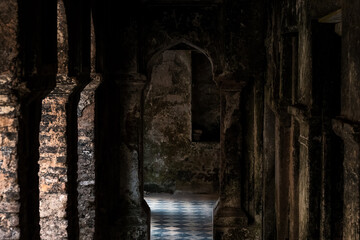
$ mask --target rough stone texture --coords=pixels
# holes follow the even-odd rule
[[[244,83],[237,83],[234,81],[231,85],[221,85],[221,151],[220,184],[220,197],[214,210],[214,239],[234,239],[235,235],[239,239],[260,239],[260,236],[255,237],[255,231],[248,224],[249,220],[246,214],[243,210],[242,205],[241,187],[242,181],[241,168],[243,165],[243,151],[242,147],[243,142],[242,127],[240,119],[241,109],[241,91]]]
[[[360,62],[359,51],[359,45],[358,38],[360,34],[360,29],[356,26],[359,24],[360,20],[359,16],[355,13],[360,7],[359,3],[357,2],[353,4],[349,1],[343,1],[343,6],[342,13],[343,19],[342,28],[342,42],[343,46],[342,55],[342,86],[341,88],[342,96],[341,100],[342,104],[341,115],[350,120],[356,122],[360,121],[360,113],[358,108],[360,99],[360,86],[358,81],[359,77],[359,71],[358,67]]]
[[[65,10],[64,3],[62,0],[58,0],[57,3],[57,49],[58,69],[58,73],[68,73],[68,68],[69,60],[68,53],[69,49],[68,42],[68,28]]]
[[[359,122],[360,118],[359,111],[359,71],[357,67],[360,61],[359,54],[359,40],[360,32],[357,26],[360,21],[360,17],[356,13],[360,8],[359,2],[342,1],[342,56],[341,61],[342,65],[341,98],[341,116],[333,120],[333,127],[336,134],[342,138],[344,146],[343,165],[344,188],[343,195],[343,220],[342,239],[356,239],[360,238],[360,230],[359,221],[360,217],[359,212],[360,193],[359,188],[360,181],[359,180],[360,171],[359,160]]]
[[[147,208],[143,201],[142,174],[142,139],[140,94],[144,80],[137,73],[152,75],[153,67],[165,50],[184,49],[200,51],[209,58],[215,80],[220,86],[234,80],[248,83],[242,93],[228,92],[223,95],[222,132],[220,177],[221,183],[221,196],[215,214],[215,239],[258,239],[262,230],[262,239],[320,240],[335,239],[359,239],[359,126],[360,116],[359,55],[359,2],[347,0],[277,0],[169,1],[159,0],[129,1],[130,7],[122,1],[68,1],[65,9],[62,1],[9,1],[0,1],[0,235],[1,239],[18,239],[20,230],[24,238],[38,238],[37,193],[31,190],[41,188],[41,236],[46,239],[71,238],[70,233],[78,230],[79,220],[84,240],[93,233],[94,208],[92,204],[94,167],[96,172],[96,225],[99,239],[149,239]],[[68,67],[72,75],[82,75],[76,81],[89,80],[88,73],[96,68],[104,72],[104,83],[99,88],[94,105],[91,101],[81,101],[79,119],[81,134],[95,140],[95,145],[87,145],[96,156],[95,166],[89,166],[90,152],[77,163],[76,101],[80,96],[78,91],[69,98],[69,91],[60,79],[67,79]],[[186,168],[194,166],[192,159],[202,159],[194,176],[204,178],[216,175],[215,165],[203,164],[218,148],[217,144],[191,143],[190,123],[186,122],[186,138],[176,150],[190,146]],[[37,140],[40,100],[54,87],[57,69],[59,79],[58,87],[45,98],[41,126],[40,187],[37,182]],[[318,23],[316,19],[342,7],[342,30],[342,38],[334,33],[334,25]],[[58,45],[56,45],[56,4],[58,8]],[[96,35],[96,64],[94,37],[90,48],[90,35]],[[90,27],[90,4],[93,15],[93,31]],[[95,122],[84,119],[95,114]],[[188,177],[183,171],[180,177],[184,179]],[[93,133],[90,125],[95,126],[95,138]],[[76,203],[78,190],[80,204]],[[267,69],[264,81],[264,64]],[[263,48],[265,31],[267,38]],[[67,147],[65,137],[69,140]]]
[[[40,131],[39,142],[40,140],[39,177],[40,205],[39,209],[40,213],[40,234],[42,239],[50,239],[67,238],[67,229],[66,210],[68,197],[66,190],[67,175],[66,156],[67,151],[66,138],[66,104],[75,84],[74,80],[63,75],[57,75],[57,87],[42,101],[42,117],[40,125]]]
[[[158,63],[154,65],[150,82],[145,92],[144,119],[144,155],[145,191],[157,191],[174,192],[175,190],[196,192],[197,193],[212,193],[217,191],[218,185],[219,153],[219,144],[215,142],[192,142],[191,101],[191,80],[192,76],[191,59],[191,51],[166,51],[158,58]],[[216,109],[214,109],[216,115]]]
[[[20,191],[18,183],[18,150],[17,150],[19,126],[18,121],[20,107],[18,100],[14,94],[14,85],[18,82],[17,75],[17,71],[19,47],[17,40],[18,30],[18,1],[1,1],[0,4],[0,239],[20,239],[19,217],[20,207]]]
[[[263,212],[262,217],[263,215],[262,225],[263,223],[262,232],[262,239],[276,239],[276,221],[273,220],[276,219],[275,212],[275,120],[275,115],[267,103],[264,110],[264,154],[263,177],[263,193],[262,200]]]
[[[78,193],[78,203],[79,225],[80,231],[79,239],[85,240],[94,238],[95,228],[95,158],[94,154],[95,148],[94,144],[95,110],[95,89],[99,86],[101,77],[98,75],[92,75],[92,80],[84,89],[81,93],[78,109],[78,165],[78,185],[77,189]]]
[[[1,34],[0,43],[0,74],[15,74],[17,70],[19,47],[17,39],[18,31],[18,2],[13,0],[9,1],[0,1],[0,30]]]
[[[360,152],[359,143],[359,129],[358,125],[351,124],[345,122],[341,119],[333,120],[333,126],[335,131],[344,141],[344,185],[346,186],[344,189],[344,216],[343,235],[343,239],[354,239],[359,238],[359,220],[360,216],[359,213],[360,209],[359,198],[360,198],[359,187],[360,182],[359,177],[359,173],[360,165],[358,160]]]
[[[15,97],[11,92],[13,92],[9,88],[9,83],[13,78],[8,75],[1,75],[0,78],[0,152],[0,239],[20,239],[19,217],[20,205],[19,201],[20,195],[20,191],[17,180],[18,157],[17,154],[18,130],[18,124],[19,106]]]
[[[96,147],[96,229],[96,238],[107,239],[150,239],[150,234],[149,229],[150,223],[148,218],[149,210],[148,206],[144,204],[141,182],[141,160],[139,140],[141,135],[141,118],[140,105],[142,92],[145,82],[144,76],[137,74],[132,75],[119,75],[109,76],[113,81],[105,79],[103,83],[98,88],[96,96],[96,129],[95,133]]]
[[[341,239],[342,211],[340,206],[342,199],[341,195],[342,169],[341,165],[342,154],[341,143],[332,130],[330,120],[339,114],[340,53],[340,39],[335,33],[333,25],[316,23],[312,18],[332,9],[338,5],[338,1],[331,1],[326,5],[305,0],[303,1],[274,1],[270,3],[266,44],[267,50],[267,72],[265,90],[265,102],[276,116],[277,120],[275,126],[271,119],[265,120],[265,126],[275,127],[275,146],[264,135],[264,148],[271,151],[270,155],[266,151],[264,160],[266,165],[276,164],[275,173],[273,177],[275,196],[272,196],[271,187],[264,185],[265,195],[275,199],[276,207],[276,212],[271,211],[271,206],[264,206],[264,214],[271,214],[276,213],[276,238],[283,239]],[[266,234],[273,235],[271,226]],[[271,154],[275,154],[275,159],[268,158]]]
[[[152,65],[152,61],[165,50],[181,45],[186,45],[199,50],[211,59],[214,75],[221,73],[223,70],[221,67],[223,55],[221,41],[221,29],[220,25],[223,21],[221,17],[221,7],[216,4],[208,4],[196,6],[191,6],[191,4],[185,4],[180,7],[178,5],[164,4],[157,5],[150,2],[144,5],[146,11],[142,19],[143,47],[144,56],[143,62],[140,62],[140,70],[145,71]]]

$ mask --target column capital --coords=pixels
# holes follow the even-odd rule
[[[56,87],[52,90],[50,94],[55,95],[67,95],[71,94],[76,87],[77,85],[77,81],[76,77],[70,77],[65,74],[58,74],[56,77]]]

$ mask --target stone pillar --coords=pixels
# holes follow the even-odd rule
[[[100,85],[97,91],[96,112],[96,191],[97,202],[96,215],[96,238],[109,239],[149,239],[150,235],[148,228],[149,225],[147,213],[144,205],[141,182],[141,148],[140,144],[141,128],[141,107],[140,107],[142,92],[145,82],[145,78],[141,75],[136,74],[132,75],[125,75],[105,76],[104,82]]]
[[[221,126],[220,145],[221,150],[220,183],[220,197],[214,210],[213,228],[215,240],[248,239],[249,231],[247,228],[248,224],[248,219],[242,209],[241,196],[241,191],[242,143],[241,108],[241,91],[244,85],[242,82],[237,84],[231,84],[227,85],[223,84],[220,86],[221,108]]]
[[[39,144],[39,197],[40,227],[40,235],[41,239],[63,239],[68,237],[67,229],[68,225],[67,214],[68,196],[66,186],[68,181],[67,162],[67,153],[68,149],[67,142],[67,113],[66,104],[68,103],[70,95],[76,86],[76,79],[68,77],[68,65],[69,61],[68,54],[68,39],[67,24],[64,4],[62,0],[57,0],[57,54],[58,66],[56,80],[56,87],[42,101],[42,109],[40,125]]]
[[[292,115],[291,120],[290,141],[289,145],[291,146],[291,152],[289,160],[289,220],[290,218],[289,225],[289,239],[294,240],[299,238],[299,179],[299,140],[298,142],[299,136],[299,130],[298,123]]]
[[[287,113],[280,113],[276,119],[275,126],[276,137],[275,135],[275,203],[277,239],[282,240],[288,239],[288,233],[289,229],[288,226],[289,220],[288,216],[289,212],[289,171],[290,147],[290,120],[287,115]]]
[[[268,104],[265,104],[264,113],[264,131],[263,135],[264,141],[264,155],[263,178],[263,193],[262,204],[263,208],[262,210],[263,214],[262,225],[262,239],[267,240],[276,239],[276,228],[275,201],[275,124],[276,118],[274,112]]]
[[[122,166],[119,173],[122,178],[120,181],[120,194],[122,206],[121,207],[128,210],[121,222],[120,239],[150,239],[150,232],[148,232],[148,227],[150,223],[146,223],[148,218],[143,207],[143,193],[139,191],[141,190],[140,161],[140,145],[139,145],[141,130],[141,102],[142,92],[144,88],[146,79],[144,76],[137,75],[127,77],[118,82],[120,89],[123,114],[121,123],[122,127],[122,131],[121,134],[123,141],[121,145],[121,154]]]
[[[320,239],[320,212],[322,168],[321,153],[321,131],[319,119],[314,117],[310,118],[308,113],[304,109],[295,107],[289,107],[289,111],[295,118],[299,124],[299,173],[298,185],[299,193],[298,209],[299,223],[299,239],[303,240],[312,239]]]
[[[360,213],[360,193],[359,189],[360,183],[360,176],[359,178],[360,170],[360,125],[344,121],[343,119],[335,119],[333,122],[333,128],[336,134],[341,137],[344,141],[344,188],[343,229],[343,240],[360,239],[360,229],[359,225]]]
[[[20,239],[19,217],[20,205],[19,201],[20,195],[20,191],[17,179],[18,159],[17,153],[18,135],[18,122],[19,106],[15,97],[9,87],[10,83],[13,79],[9,76],[4,75],[0,75],[0,239]]]
[[[359,27],[360,21],[360,16],[358,13],[360,9],[360,1],[343,0],[342,3],[342,61],[341,112],[341,116],[333,121],[333,129],[336,134],[341,137],[344,142],[344,160],[343,164],[344,170],[344,189],[343,198],[344,202],[343,211],[343,225],[342,236],[344,240],[360,239],[360,160],[360,140],[359,136],[360,128],[360,72],[359,68],[360,64],[360,44],[359,40],[360,36],[360,31]]]
[[[101,76],[96,74],[91,76],[92,81],[87,85],[81,93],[78,108],[78,181],[77,179],[78,185],[77,189],[78,193],[78,213],[80,233],[79,234],[79,239],[84,240],[93,239],[95,231],[95,158],[94,133],[95,122],[94,124],[95,116],[95,91],[100,84]]]
[[[57,75],[57,87],[42,101],[42,116],[40,124],[40,134],[39,138],[40,144],[39,170],[40,212],[40,231],[41,239],[62,239],[67,238],[67,222],[66,218],[67,198],[66,188],[67,178],[67,171],[66,160],[67,156],[66,133],[66,106],[69,96],[76,85],[74,79],[68,77],[63,75]]]
[[[0,239],[20,239],[19,217],[20,205],[19,199],[20,197],[20,191],[18,181],[18,151],[17,151],[19,127],[18,119],[20,106],[18,100],[14,94],[14,86],[17,81],[15,64],[18,56],[18,4],[16,0],[4,1],[0,3],[0,33],[0,124]]]

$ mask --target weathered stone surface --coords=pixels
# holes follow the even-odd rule
[[[14,94],[14,87],[18,81],[17,76],[17,71],[19,47],[17,40],[18,32],[18,1],[2,1],[0,4],[0,84],[0,215],[0,239],[20,239],[19,219],[20,202],[20,192],[17,173],[18,165],[18,149],[17,151],[19,125],[18,120],[20,106],[17,98]]]
[[[342,49],[342,86],[341,88],[342,96],[341,100],[342,104],[341,115],[348,119],[352,121],[360,121],[360,113],[359,108],[360,102],[360,89],[359,78],[360,74],[358,66],[359,66],[360,62],[359,52],[360,44],[358,40],[360,35],[360,31],[358,27],[357,27],[360,21],[360,17],[355,13],[360,7],[358,2],[354,3],[350,1],[343,1],[343,5],[342,14],[343,18],[342,29],[342,42],[344,47]]]
[[[214,239],[218,240],[225,239],[230,239],[236,236],[245,239],[251,239],[255,233],[249,225],[249,219],[243,210],[242,203],[241,189],[242,179],[241,167],[243,166],[243,144],[242,125],[240,120],[241,114],[241,93],[244,83],[235,81],[231,82],[223,82],[220,87],[221,105],[221,152],[220,159],[221,157],[220,174],[220,197],[214,209]]]
[[[18,81],[17,74],[19,47],[17,37],[19,32],[18,19],[18,1],[1,1],[0,4],[0,239],[20,239],[19,217],[20,207],[20,191],[18,183],[18,148],[17,150],[19,126],[18,120],[20,107],[18,100],[14,94],[14,87]]]
[[[18,24],[18,2],[13,0],[9,1],[0,1],[0,31],[1,35],[0,40],[0,74],[10,74],[9,77],[16,73],[18,61],[19,47],[17,39],[19,29]],[[6,79],[2,78],[1,82]]]
[[[69,49],[68,42],[68,28],[66,16],[64,3],[63,0],[58,0],[57,3],[57,47],[58,69],[58,73],[68,73],[68,68],[69,60],[68,53]]]
[[[333,121],[333,127],[336,134],[340,136],[344,141],[344,164],[344,193],[343,232],[343,239],[355,239],[360,237],[360,232],[355,229],[359,229],[360,209],[360,202],[359,204],[360,194],[359,187],[360,181],[359,176],[360,172],[360,165],[358,160],[360,153],[360,148],[359,135],[360,129],[358,124],[348,122],[343,119],[337,119]]]
[[[152,77],[145,92],[144,119],[144,157],[145,191],[166,192],[173,192],[177,190],[204,193],[209,193],[216,192],[218,187],[219,151],[219,143],[213,142],[192,142],[191,81],[191,51],[165,51],[159,58],[157,64],[153,66]],[[212,111],[217,111],[219,115],[219,108]]]
[[[144,76],[137,74],[122,75],[107,76],[114,81],[106,80],[98,87],[96,98],[96,104],[103,103],[101,107],[96,109],[96,129],[95,133],[96,145],[96,197],[97,201],[96,216],[96,238],[115,239],[150,239],[148,209],[144,204],[141,182],[142,176],[140,167],[141,161],[139,141],[141,132],[141,116],[140,111],[141,93],[144,87],[145,81]],[[118,107],[112,108],[113,104]]]
[[[95,228],[95,157],[94,153],[95,149],[94,142],[95,132],[94,128],[95,126],[94,122],[95,118],[95,89],[100,85],[101,75],[92,74],[92,80],[84,89],[81,93],[78,108],[78,180],[78,185],[77,189],[78,193],[78,209],[80,234],[79,239],[85,240],[94,238]]]
[[[40,134],[39,138],[40,144],[39,170],[40,212],[40,234],[42,239],[48,239],[67,238],[67,222],[66,218],[67,198],[66,186],[67,180],[67,173],[66,158],[67,154],[66,135],[66,106],[69,96],[75,85],[75,80],[63,75],[57,75],[58,82],[56,88],[42,101],[42,116],[40,124]]]

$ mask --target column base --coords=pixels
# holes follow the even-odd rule
[[[260,239],[261,233],[262,232],[258,230],[262,228],[255,225],[250,225],[248,217],[244,211],[240,208],[236,207],[227,207],[222,204],[221,201],[218,201],[214,209],[213,224],[213,240],[249,240]]]
[[[138,209],[128,209],[126,216],[123,216],[116,224],[114,232],[117,232],[112,235],[112,239],[116,239],[139,240],[139,239],[144,240],[150,240],[150,209],[144,199],[141,204],[140,210]]]

